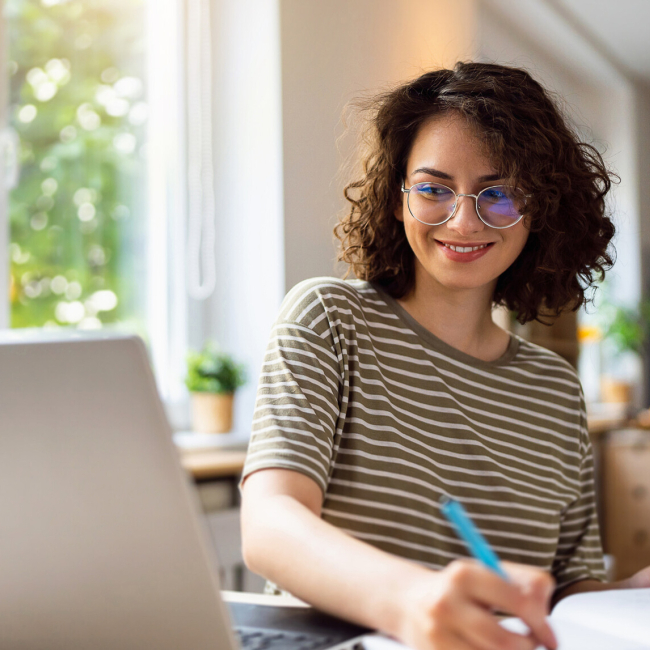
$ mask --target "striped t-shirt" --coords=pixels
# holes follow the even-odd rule
[[[440,512],[439,501],[442,494],[458,498],[501,558],[551,570],[559,588],[580,579],[603,579],[603,560],[595,505],[593,463],[581,386],[573,368],[556,354],[513,335],[505,355],[492,362],[481,361],[444,343],[416,321],[398,303],[378,287],[365,281],[318,278],[300,283],[288,293],[272,331],[259,382],[252,437],[243,476],[267,467],[295,470],[313,479],[323,490],[322,518],[360,540],[437,570],[468,553]]]

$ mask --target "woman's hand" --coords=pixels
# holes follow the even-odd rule
[[[630,589],[641,588],[650,588],[650,566],[639,571],[629,578],[628,578],[619,582],[620,588]]]
[[[503,563],[511,581],[507,583],[492,571],[472,560],[459,560],[451,563],[444,570],[431,574],[412,588],[403,603],[400,640],[416,650],[532,650],[540,644],[552,649],[556,648],[557,642],[546,618],[554,585],[550,575],[538,569],[511,563]],[[527,637],[505,630],[494,615],[494,611],[520,617],[532,631]]]

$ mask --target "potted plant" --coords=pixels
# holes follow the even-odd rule
[[[205,433],[227,433],[232,429],[234,392],[245,383],[244,367],[235,363],[231,356],[221,351],[213,344],[207,344],[200,352],[190,351],[187,358],[188,373],[184,382],[191,393],[192,403],[192,424],[194,432]]]
[[[644,299],[636,308],[623,307],[610,304],[604,306],[604,317],[603,338],[611,342],[618,355],[632,354],[642,361],[647,351],[648,338],[650,319],[650,301]],[[633,385],[629,382],[613,379],[609,377],[603,377],[601,388],[604,401],[621,402],[632,402]]]

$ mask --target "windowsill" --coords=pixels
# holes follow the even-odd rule
[[[203,452],[225,450],[245,450],[248,446],[250,439],[250,432],[231,432],[222,434],[212,433],[198,433],[190,431],[180,431],[173,434],[173,440],[176,445],[183,454],[189,454]]]

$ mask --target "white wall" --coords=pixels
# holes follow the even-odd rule
[[[634,108],[633,141],[638,182],[638,191],[637,195],[638,205],[640,236],[641,269],[640,273],[643,293],[646,298],[650,296],[650,83],[638,81],[635,85],[633,98]],[[644,371],[643,393],[641,405],[646,406],[650,405],[650,354],[646,354],[644,361]]]
[[[634,91],[635,120],[633,126],[634,135],[633,142],[639,179],[638,203],[640,230],[642,277],[645,295],[650,296],[650,82],[637,82]]]
[[[190,336],[193,346],[200,346],[205,338],[214,339],[248,367],[249,382],[236,396],[235,427],[242,432],[250,428],[257,380],[269,332],[284,292],[281,94],[279,7],[275,0],[213,0],[214,125],[215,183],[217,223],[217,289],[208,303],[191,305]]]

